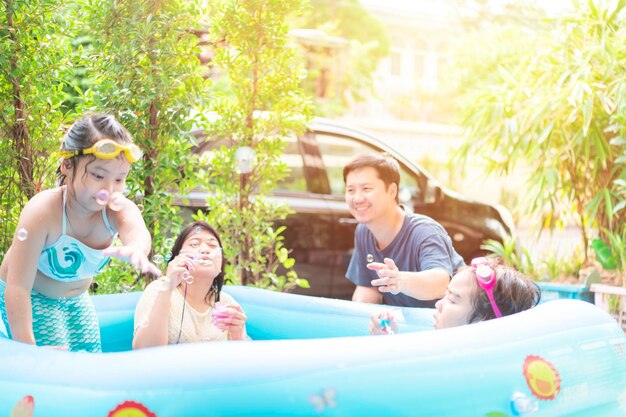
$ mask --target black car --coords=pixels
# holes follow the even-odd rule
[[[299,276],[309,280],[311,289],[296,289],[295,293],[345,299],[350,299],[355,286],[344,276],[353,250],[356,222],[349,212],[344,199],[343,167],[355,154],[372,151],[386,152],[398,160],[401,167],[401,176],[399,196],[402,203],[411,210],[431,217],[440,223],[448,232],[458,253],[468,262],[474,257],[486,253],[479,248],[485,239],[503,240],[504,236],[515,231],[512,217],[506,209],[472,200],[443,187],[423,169],[374,137],[336,122],[323,119],[314,119],[305,135],[285,138],[286,144],[283,159],[291,169],[290,176],[280,183],[271,198],[287,202],[295,213],[290,215],[281,224],[288,226],[283,233],[285,247],[292,250],[291,256],[296,260],[295,268]],[[189,215],[199,209],[206,207],[206,192],[195,191],[185,196],[187,203],[181,203]],[[195,151],[199,153],[210,152],[216,145],[214,141],[205,141]]]

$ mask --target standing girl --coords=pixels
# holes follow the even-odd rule
[[[37,193],[22,210],[13,241],[0,267],[0,312],[10,337],[16,341],[74,351],[100,352],[101,348],[99,329],[95,310],[87,292],[93,278],[107,263],[111,255],[120,256],[145,272],[158,273],[158,269],[146,258],[151,248],[151,238],[137,206],[121,195],[132,163],[141,158],[141,151],[133,143],[129,133],[112,115],[90,114],[77,121],[65,135],[59,155],[63,159],[57,171],[59,187]],[[123,245],[119,248],[110,248],[117,233]]]

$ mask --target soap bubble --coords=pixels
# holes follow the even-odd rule
[[[165,247],[169,248],[173,247],[174,243],[174,239],[170,238],[169,238],[165,240],[164,245]]]
[[[138,204],[137,206],[141,213],[142,211],[143,213],[144,208],[143,204]]]
[[[28,231],[24,228],[20,228],[17,232],[16,236],[19,241],[25,241],[28,237]]]
[[[367,254],[367,262],[370,263],[374,261],[374,258],[372,254]]]
[[[172,259],[173,255],[171,251],[168,251],[165,256],[165,260],[170,261]]]
[[[102,189],[96,193],[95,197],[96,201],[99,205],[103,205],[103,206],[108,204],[110,197],[110,195],[108,191],[104,189]]]
[[[114,211],[120,211],[123,207],[127,200],[122,193],[118,192],[116,192],[111,195],[111,197],[109,201],[109,207]]]
[[[186,271],[181,274],[181,279],[187,283],[189,285],[191,285],[192,284],[194,279],[193,276],[190,275],[188,271]]]
[[[194,232],[197,234],[201,232],[202,230],[203,229],[199,226],[197,226],[194,228]]]
[[[152,260],[154,264],[159,265],[163,263],[164,262],[164,258],[163,255],[159,254],[157,254],[153,256]]]

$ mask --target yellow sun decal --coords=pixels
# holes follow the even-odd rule
[[[530,355],[525,358],[523,369],[523,373],[526,379],[528,386],[533,394],[539,399],[546,400],[550,400],[555,398],[559,392],[561,387],[561,380],[559,374],[551,363],[538,356]]]
[[[117,406],[116,408],[109,412],[108,417],[156,417],[156,415],[144,406],[142,404],[132,401],[125,401]]]

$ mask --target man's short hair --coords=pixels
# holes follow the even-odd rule
[[[396,184],[398,191],[396,194],[396,202],[399,203],[399,196],[400,168],[398,162],[392,157],[385,153],[380,153],[372,152],[359,154],[352,158],[343,168],[343,175],[344,183],[345,185],[348,174],[355,170],[368,167],[374,168],[377,172],[378,176],[384,183],[387,189],[391,184]]]

